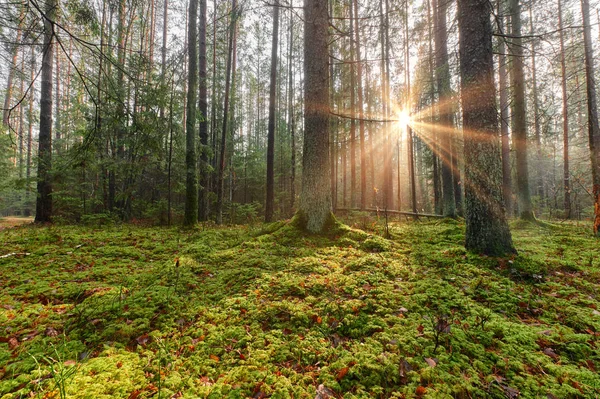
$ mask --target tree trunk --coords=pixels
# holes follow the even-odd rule
[[[200,122],[199,126],[200,150],[200,180],[198,210],[198,217],[199,221],[207,221],[209,212],[208,203],[208,195],[210,178],[209,157],[208,126],[207,64],[206,28],[207,26],[207,0],[200,0],[199,5],[200,9],[199,42],[199,100]]]
[[[198,10],[198,0],[190,0],[189,7],[188,36],[188,80],[187,103],[186,136],[186,191],[184,217],[184,226],[193,226],[197,221],[198,217],[197,213],[198,207],[197,192],[198,194],[196,166],[197,165],[196,154],[196,133],[195,129],[198,81],[198,69],[197,40],[198,32],[197,28]]]
[[[10,122],[10,107],[12,98],[13,82],[15,74],[18,57],[18,49],[21,42],[22,34],[22,28],[21,24],[23,23],[21,21],[17,30],[15,42],[13,45],[11,61],[8,72],[6,91],[5,95],[3,113],[3,119],[2,119],[4,127],[8,127]],[[21,7],[21,10],[19,20],[24,21],[24,7]]]
[[[512,129],[515,148],[517,180],[517,187],[519,211],[520,218],[526,220],[535,220],[529,186],[528,155],[528,148],[524,72],[523,47],[521,33],[521,8],[518,0],[510,0],[511,30],[511,35],[510,50],[512,61],[512,70],[511,76],[513,93],[512,110]]]
[[[569,150],[569,122],[567,82],[565,49],[564,42],[562,7],[562,0],[558,0],[559,37],[560,43],[561,74],[562,92],[563,126],[563,177],[564,199],[565,218],[569,219],[571,216],[570,181]]]
[[[226,162],[226,152],[227,132],[228,116],[230,100],[230,92],[233,58],[233,53],[235,30],[237,15],[237,0],[232,0],[231,18],[230,27],[228,49],[228,53],[226,69],[226,81],[223,117],[219,166],[217,188],[217,198],[216,221],[217,224],[222,224],[224,191],[224,174]]]
[[[534,124],[535,144],[536,154],[535,156],[537,168],[536,179],[536,186],[534,191],[539,198],[540,204],[544,198],[544,178],[542,162],[541,139],[541,128],[540,119],[539,100],[537,79],[536,44],[536,40],[534,39],[531,44],[532,90],[533,98]],[[530,33],[533,37],[534,33],[533,16],[532,7],[529,8],[530,29]]]
[[[28,109],[28,129],[27,144],[26,167],[26,174],[25,215],[26,217],[30,217],[32,205],[30,201],[31,189],[31,181],[30,183],[31,176],[33,135],[33,115],[35,95],[35,78],[36,60],[34,47],[31,47],[30,72],[30,80],[31,84],[29,96]]]
[[[273,24],[272,41],[271,58],[270,81],[269,104],[268,136],[267,145],[267,169],[265,219],[265,223],[273,221],[274,207],[274,158],[275,136],[275,117],[276,107],[275,100],[277,85],[278,42],[279,36],[279,5],[278,0],[275,0],[273,11]]]
[[[363,99],[363,85],[362,80],[363,70],[360,43],[360,33],[358,11],[358,1],[354,0],[354,19],[355,49],[357,64],[357,90],[359,126],[360,148],[361,195],[360,208],[362,210],[366,209],[367,190],[366,177],[367,170],[366,165],[365,140],[364,102]]]
[[[411,203],[411,209],[414,214],[418,213],[417,208],[416,178],[415,173],[414,144],[414,140],[412,127],[408,124],[407,129],[407,160],[409,172],[410,195]],[[410,68],[410,48],[409,44],[408,3],[406,3],[404,25],[405,23],[405,37],[406,41],[405,46],[406,68],[405,76],[406,98],[405,112],[412,115],[412,102]]]
[[[434,105],[436,102],[436,77],[439,73],[437,70],[437,58],[436,60],[439,45],[437,42],[439,33],[437,28],[435,32],[435,54],[434,51],[434,30],[437,26],[438,10],[437,0],[427,0],[427,7],[428,43],[428,53],[429,95],[430,103],[428,115],[429,119],[430,146],[432,153],[432,170],[434,205],[434,214],[443,214],[442,195],[443,188],[440,174],[440,170],[443,165],[440,165],[440,160],[443,156],[440,138],[439,120],[436,124],[435,117],[436,108],[439,114],[439,105]],[[440,91],[438,81],[438,92]],[[438,94],[441,99],[441,93]]]
[[[47,0],[45,9],[44,30],[44,47],[43,49],[40,109],[38,164],[38,173],[36,213],[35,223],[46,223],[51,222],[52,214],[52,179],[51,175],[52,159],[52,99],[53,95],[52,90],[54,50],[54,24],[55,13],[57,6],[57,0]]]
[[[498,43],[499,71],[499,79],[498,77],[500,96],[500,127],[502,155],[502,187],[504,203],[509,218],[513,213],[512,184],[510,150],[509,121],[509,108],[507,70],[505,38],[500,36]],[[503,5],[505,1],[498,0],[498,23],[500,31],[504,31],[504,21],[505,19]]]
[[[438,123],[441,127],[440,149],[442,186],[442,203],[443,215],[447,217],[456,217],[456,211],[452,170],[452,145],[453,119],[449,105],[452,94],[450,82],[450,70],[448,57],[446,13],[448,4],[446,0],[439,0],[435,14],[434,26],[435,36],[435,47],[436,75],[439,94],[439,102],[442,106],[438,107],[439,117]]]
[[[589,6],[589,0],[581,0],[584,31],[585,64],[586,76],[586,86],[588,113],[588,129],[592,170],[593,182],[594,210],[595,208],[593,229],[596,236],[600,238],[600,132],[594,71],[593,50],[590,25]]]
[[[329,98],[328,48],[329,38],[328,29],[329,25],[327,3],[319,0],[304,0],[304,68],[305,124],[303,162],[302,189],[299,210],[297,216],[300,227],[314,233],[322,233],[330,227],[334,219],[331,210],[331,195],[329,175]]]
[[[488,255],[499,256],[515,252],[502,201],[501,178],[501,163],[498,139],[498,127],[492,45],[492,31],[490,19],[491,8],[488,0],[458,0],[458,18],[460,37],[459,41],[463,124],[465,135],[465,151],[466,241],[465,245],[468,250]]]
[[[292,8],[290,8],[289,45],[289,63],[288,67],[289,81],[289,96],[288,100],[289,114],[288,125],[291,142],[291,164],[290,187],[290,212],[294,212],[296,191],[296,148],[295,125],[294,88],[294,71],[292,62],[294,37],[293,32],[294,27],[293,18],[294,13]]]
[[[349,6],[350,22],[350,26],[348,38],[350,49],[350,88],[350,106],[351,110],[350,114],[351,118],[350,123],[350,173],[351,177],[350,184],[350,207],[355,208],[357,203],[356,202],[356,117],[357,113],[356,92],[356,78],[355,53],[353,44],[354,38],[354,8],[351,0],[350,1]]]

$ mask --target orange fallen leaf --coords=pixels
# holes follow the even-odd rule
[[[343,367],[337,374],[336,379],[339,381],[343,378],[345,377],[349,370],[349,368],[347,367]]]
[[[221,359],[217,356],[213,354],[210,354],[209,357],[211,359],[215,361],[215,362],[219,362],[220,360]]]

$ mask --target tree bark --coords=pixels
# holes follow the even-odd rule
[[[509,105],[508,92],[506,51],[505,38],[500,36],[498,43],[498,49],[499,77],[498,77],[500,97],[500,127],[502,155],[502,184],[504,203],[508,217],[513,214],[512,183],[510,152],[509,117]],[[505,19],[503,5],[505,1],[498,0],[498,21],[499,29],[504,32],[504,23]]]
[[[565,218],[570,219],[571,215],[570,183],[569,146],[569,126],[568,97],[567,86],[566,63],[563,28],[562,5],[562,0],[558,0],[559,39],[560,43],[561,75],[562,97],[563,123],[563,177],[564,199]]]
[[[271,58],[270,81],[269,104],[268,136],[267,139],[267,166],[266,191],[265,222],[269,222],[273,221],[274,209],[274,158],[275,136],[275,122],[277,78],[278,49],[279,29],[279,5],[278,0],[275,0],[273,11],[273,24],[272,41]]]
[[[593,229],[596,236],[600,238],[600,128],[599,124],[594,69],[593,50],[590,25],[589,6],[589,0],[581,0],[584,31],[584,39],[585,59],[586,81],[587,104],[588,114],[588,128],[593,182],[594,210],[595,208]]]
[[[439,117],[438,123],[442,128],[442,132],[440,140],[440,158],[442,162],[441,168],[442,186],[442,203],[443,215],[447,217],[456,217],[456,207],[454,195],[454,190],[452,168],[452,162],[453,120],[449,105],[452,94],[450,82],[450,70],[448,57],[447,40],[447,30],[446,15],[448,2],[445,0],[439,0],[439,4],[437,4],[437,12],[434,13],[435,47],[436,74],[439,96],[439,102],[443,107],[438,107]]]
[[[35,223],[47,223],[51,222],[53,207],[52,196],[52,179],[51,175],[52,159],[52,99],[53,95],[52,90],[54,47],[54,21],[57,4],[57,0],[46,0],[44,24],[44,42],[41,77],[39,137],[38,164],[38,174],[36,212]]]
[[[10,107],[12,98],[13,82],[17,65],[18,55],[18,49],[21,42],[22,34],[22,29],[21,22],[17,30],[15,42],[13,45],[11,63],[9,67],[5,97],[4,101],[3,116],[2,122],[5,127],[8,127],[10,122]],[[24,22],[24,7],[22,7],[19,20]]]
[[[498,118],[496,110],[496,92],[494,82],[494,73],[492,43],[492,31],[490,19],[491,7],[487,0],[458,0],[458,9],[461,91],[465,148],[466,243],[467,250],[488,255],[499,256],[515,252],[507,222],[502,200],[501,179],[501,163],[498,139]]]
[[[329,173],[329,99],[328,46],[329,40],[328,27],[329,23],[327,6],[326,2],[318,0],[304,0],[304,86],[305,106],[304,115],[305,123],[302,186],[299,210],[297,216],[300,227],[314,233],[324,233],[334,220],[331,210],[331,195]]]
[[[224,193],[224,174],[226,162],[226,151],[227,133],[228,117],[230,101],[230,93],[233,57],[233,52],[235,31],[237,16],[237,0],[232,0],[231,16],[226,71],[226,83],[223,116],[223,120],[221,140],[219,166],[217,188],[217,198],[216,221],[217,224],[222,224]]]
[[[512,110],[512,129],[515,147],[517,180],[517,188],[519,211],[520,218],[526,220],[535,220],[529,186],[528,153],[527,122],[525,94],[524,63],[521,27],[521,7],[518,0],[510,0],[511,30],[511,36],[510,49],[512,65],[511,77],[513,93]]]
[[[358,1],[354,0],[354,41],[357,64],[357,94],[358,106],[359,128],[360,152],[361,193],[360,208],[362,210],[366,209],[367,190],[366,175],[367,169],[366,165],[365,134],[364,108],[363,93],[363,84],[362,80],[363,70],[360,42],[360,33],[358,11]]]
[[[198,10],[198,0],[190,0],[189,7],[188,36],[188,80],[187,103],[186,136],[186,191],[184,215],[184,226],[193,226],[197,221],[198,202],[197,197],[198,192],[196,167],[197,163],[196,156],[196,133],[195,129],[198,82],[198,69],[197,40],[198,32],[197,28]]]
[[[534,39],[531,44],[532,90],[533,97],[534,125],[535,142],[536,156],[535,156],[537,168],[535,192],[541,201],[544,199],[544,177],[542,163],[541,127],[540,120],[539,99],[537,77],[537,68],[536,53],[537,49],[536,44],[536,40]],[[532,7],[529,8],[530,29],[530,33],[533,37],[534,33],[533,16]]]
[[[209,157],[208,126],[207,61],[206,31],[207,23],[207,0],[200,0],[199,5],[200,9],[199,30],[199,103],[200,119],[199,126],[200,150],[200,173],[198,211],[198,221],[207,221],[209,212],[208,203],[208,195],[210,178]]]

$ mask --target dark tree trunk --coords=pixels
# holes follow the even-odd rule
[[[442,133],[440,139],[440,158],[442,162],[441,166],[442,188],[442,203],[443,215],[452,218],[456,217],[456,212],[452,168],[453,120],[450,107],[448,106],[452,93],[450,82],[450,71],[448,58],[446,13],[448,4],[446,0],[439,0],[434,22],[435,40],[435,47],[436,75],[439,94],[439,102],[442,106],[438,107],[439,113],[439,123]]]
[[[200,150],[200,181],[198,205],[198,221],[207,221],[209,212],[208,205],[208,195],[210,178],[209,157],[208,126],[208,105],[207,82],[207,53],[206,38],[207,16],[207,0],[200,0],[199,7],[200,7],[199,44],[199,100],[200,122],[199,126]]]
[[[439,71],[436,71],[438,43],[437,42],[439,32],[436,29],[434,38],[434,30],[437,26],[438,5],[436,0],[427,0],[428,49],[429,96],[430,100],[429,113],[429,123],[431,127],[429,131],[431,135],[431,141],[430,146],[432,153],[432,171],[434,204],[434,213],[439,214],[443,214],[442,196],[441,166],[440,161],[443,150],[440,145],[440,130],[438,124],[435,120],[436,109],[439,114],[439,104],[436,105],[436,77]],[[438,94],[441,99],[441,95],[438,83]],[[434,51],[434,39],[436,42]],[[443,131],[442,134],[448,134]]]
[[[586,74],[586,83],[588,114],[588,127],[591,159],[593,182],[593,189],[595,213],[593,228],[596,236],[600,237],[600,129],[598,116],[598,112],[594,71],[593,50],[590,25],[589,6],[589,0],[581,0],[584,31],[585,64]]]
[[[198,193],[196,168],[197,164],[196,155],[196,133],[195,128],[197,105],[198,75],[198,55],[197,42],[198,32],[197,28],[198,10],[198,0],[190,0],[189,7],[188,36],[188,80],[187,103],[186,136],[186,191],[184,217],[184,226],[191,226],[197,223],[198,216],[198,202],[197,197]]]
[[[502,199],[501,180],[501,162],[498,139],[498,118],[496,110],[496,96],[495,92],[492,44],[492,31],[490,19],[491,7],[487,0],[458,0],[458,18],[460,37],[459,41],[463,124],[465,133],[465,166],[466,226],[466,248],[471,251],[488,255],[502,255],[515,252],[507,222]]]
[[[48,0],[46,3],[44,25],[44,42],[41,77],[40,108],[40,120],[38,162],[38,175],[37,192],[36,213],[35,222],[40,223],[46,223],[51,222],[52,214],[52,180],[51,176],[52,158],[52,90],[54,47],[54,27],[53,23],[57,6],[57,0]]]
[[[279,7],[278,0],[275,0],[273,11],[273,22],[272,43],[271,58],[270,81],[269,104],[268,136],[267,139],[267,169],[265,219],[265,222],[270,222],[273,220],[274,208],[274,158],[275,136],[276,99],[277,79],[278,48],[279,30]]]
[[[331,209],[331,195],[329,175],[329,100],[328,45],[329,41],[328,28],[329,23],[327,6],[326,2],[319,0],[304,0],[304,70],[305,122],[303,164],[302,187],[299,210],[297,216],[300,226],[314,233],[322,233],[329,227],[333,220]]]

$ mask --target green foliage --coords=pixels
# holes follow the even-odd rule
[[[567,224],[559,228],[531,223],[515,226],[514,235],[519,257],[489,258],[468,253],[463,249],[464,227],[460,221],[426,222],[390,225],[390,240],[335,222],[326,237],[307,234],[288,221],[256,227],[215,228],[208,225],[189,230],[139,227],[107,223],[100,218],[85,227],[19,227],[0,232],[4,253],[16,254],[0,260],[0,398],[39,397],[100,398],[159,397],[243,398],[247,397],[314,398],[320,384],[344,398],[403,397],[525,397],[595,397],[600,394],[599,301],[600,262],[597,256],[597,241],[584,229]]]

